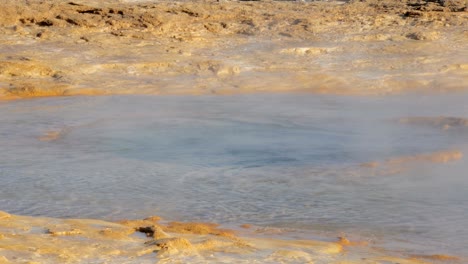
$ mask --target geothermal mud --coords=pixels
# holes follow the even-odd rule
[[[14,1],[2,0],[0,15],[0,98],[12,98],[88,94],[222,94],[261,92],[304,91],[316,93],[369,95],[415,92],[442,92],[466,90],[468,81],[468,50],[466,44],[468,40],[468,14],[465,1],[406,1],[282,2],[260,1],[247,2],[225,1],[216,2],[88,1]]]

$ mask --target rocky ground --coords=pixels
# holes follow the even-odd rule
[[[302,91],[318,93],[369,95],[413,92],[441,92],[462,91],[468,89],[468,15],[466,1],[379,1],[375,0],[338,2],[212,1],[157,2],[143,1],[94,1],[90,0],[62,1],[16,1],[2,0],[0,15],[0,97],[4,99],[25,97],[90,94],[224,94],[258,92]]]

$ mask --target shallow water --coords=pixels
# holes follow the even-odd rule
[[[232,226],[245,223],[308,231],[303,234],[337,234],[345,232],[393,249],[419,253],[438,253],[468,255],[463,243],[468,240],[468,186],[466,158],[444,164],[421,162],[394,173],[377,173],[373,170],[360,167],[361,163],[456,148],[467,154],[468,127],[455,127],[444,130],[439,127],[400,124],[397,119],[412,116],[445,116],[468,117],[467,94],[427,96],[385,97],[340,97],[299,94],[231,96],[122,96],[49,98],[0,103],[0,209],[16,214],[62,217],[88,217],[108,219],[139,218],[157,214],[171,220],[193,220],[212,221]]]

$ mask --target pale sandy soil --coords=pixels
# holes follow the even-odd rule
[[[24,1],[1,0],[0,18],[0,98],[89,94],[220,94],[295,91],[332,94],[359,95],[392,94],[414,92],[444,92],[463,91],[468,88],[468,14],[465,1],[379,1],[321,2],[278,2],[264,1],[244,2],[228,1],[152,2],[136,1]]]

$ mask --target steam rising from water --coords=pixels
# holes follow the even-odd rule
[[[468,116],[465,95],[428,97],[349,98],[300,94],[296,95],[256,95],[213,97],[158,97],[126,96],[59,98],[12,102],[0,105],[0,146],[0,179],[2,183],[0,198],[2,209],[16,214],[43,215],[62,217],[92,217],[116,219],[157,214],[173,219],[212,221],[228,224],[252,223],[256,225],[303,229],[318,232],[327,230],[333,233],[346,232],[374,239],[388,238],[388,246],[421,252],[439,251],[463,255],[463,243],[468,237],[466,221],[468,209],[468,182],[464,174],[466,162],[460,155],[466,152],[466,126],[452,126],[447,130],[431,126],[398,122],[401,118],[446,116],[463,118]],[[359,164],[374,161],[380,162],[402,160],[402,157],[412,157],[399,170],[389,174]],[[454,149],[454,156],[443,163],[432,163],[431,154]]]

